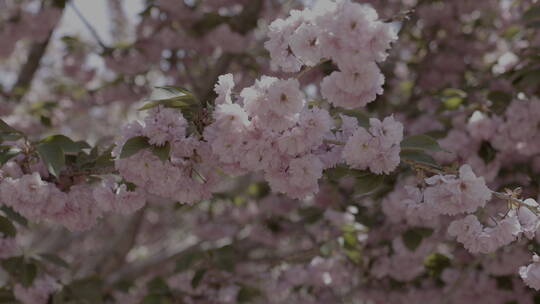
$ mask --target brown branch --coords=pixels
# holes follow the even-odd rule
[[[128,278],[137,278],[151,270],[159,269],[163,266],[201,250],[201,243],[197,243],[192,245],[182,248],[173,252],[165,251],[157,255],[138,263],[133,263],[118,271],[110,275],[106,280],[107,286],[112,286],[116,282],[118,282]]]
[[[127,255],[134,245],[139,234],[140,229],[145,213],[146,207],[144,207],[136,212],[127,224],[124,230],[120,233],[112,244],[111,250],[108,251],[99,261],[97,269],[97,272],[104,275],[110,273],[123,264]]]
[[[84,276],[95,273],[102,275],[107,275],[123,265],[126,257],[129,252],[133,247],[135,243],[140,230],[141,224],[144,218],[145,211],[147,207],[143,207],[133,215],[125,225],[121,232],[116,235],[114,239],[111,240],[110,245],[103,250],[97,257],[85,263],[85,267],[81,271],[82,275]]]
[[[11,91],[11,96],[17,101],[22,100],[29,90],[35,75],[40,66],[41,60],[44,55],[45,55],[47,47],[51,39],[53,33],[61,18],[64,8],[59,8],[61,11],[58,18],[46,38],[43,42],[33,42],[30,47],[29,55],[28,56],[27,61],[22,68],[20,72],[16,82]]]
[[[52,31],[44,42],[35,42],[31,45],[27,61],[20,71],[16,84],[13,87],[11,93],[15,100],[19,101],[24,98],[24,97],[29,90],[32,82],[37,71],[40,65],[41,60],[44,55],[51,37],[52,35]]]
[[[96,30],[91,24],[78,9],[75,5],[74,2],[70,2],[71,7],[78,17],[83,23],[87,28],[96,41],[100,46],[103,50],[104,52],[110,49],[105,44],[103,41],[100,37]]]

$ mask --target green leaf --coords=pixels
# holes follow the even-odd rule
[[[443,150],[435,139],[427,135],[416,135],[414,136],[410,136],[405,138],[401,143],[401,149],[404,150],[429,151],[443,151]]]
[[[488,99],[493,102],[501,102],[506,104],[511,102],[512,98],[512,95],[503,91],[497,90],[493,90],[495,91],[490,91],[487,96]]]
[[[165,280],[161,277],[156,277],[147,283],[148,294],[143,298],[142,303],[145,304],[165,304],[172,303],[172,294],[170,289]]]
[[[4,121],[5,120],[0,119],[0,131],[4,133],[17,133],[22,134],[22,132],[21,132],[16,129],[12,127]]]
[[[36,264],[32,263],[25,263],[23,266],[20,279],[20,283],[24,286],[29,288],[32,284],[37,275],[37,268]]]
[[[233,272],[236,263],[238,259],[238,255],[234,247],[230,245],[228,245],[215,249],[209,252],[212,258],[213,264],[218,268],[225,271],[229,272]],[[280,223],[275,223],[278,225]]]
[[[343,177],[349,174],[350,174],[350,168],[346,166],[342,165],[337,165],[336,167],[330,168],[324,171],[325,176],[330,180],[333,181],[337,181]]]
[[[15,236],[17,231],[15,227],[11,221],[6,217],[2,216],[0,216],[0,231],[4,236],[5,237],[13,237]]]
[[[199,251],[190,251],[192,252],[188,252],[179,259],[177,260],[176,265],[175,272],[181,272],[185,271],[189,269],[193,266],[193,264],[200,260],[204,257],[203,253]]]
[[[62,9],[65,7],[67,0],[53,0],[52,3],[53,1],[53,6],[57,8]]]
[[[523,20],[527,22],[535,20],[540,19],[540,5],[537,5],[533,6],[523,14]]]
[[[43,125],[47,127],[51,127],[52,126],[52,122],[50,118],[50,117],[44,115],[40,115],[39,117],[40,121]]]
[[[424,266],[428,273],[431,277],[439,277],[443,270],[451,265],[451,259],[446,256],[442,254],[438,253],[433,253],[429,255],[424,259]]]
[[[498,114],[499,114],[503,113],[507,106],[509,105],[513,98],[512,95],[503,91],[497,90],[493,90],[495,91],[490,91],[487,96],[488,100],[492,101],[491,110],[493,111]]]
[[[402,150],[400,153],[400,158],[403,160],[415,163],[421,165],[434,168],[437,169],[441,169],[440,165],[429,155],[421,151]]]
[[[49,136],[45,138],[40,141],[42,143],[48,143],[55,144],[61,147],[62,149],[65,153],[76,154],[81,151],[81,150],[89,147],[89,145],[85,142],[84,141],[80,142],[76,142],[72,140],[68,137],[63,135],[57,134],[59,135],[55,135]]]
[[[191,25],[190,32],[194,35],[198,36],[202,36],[209,32],[221,24],[227,22],[231,17],[227,16],[223,16],[215,12],[206,12],[201,18]]]
[[[84,141],[80,140],[82,141],[77,141],[74,143],[78,145],[80,149],[91,149],[92,147],[85,141]]]
[[[182,96],[178,96],[170,98],[164,99],[155,100],[148,103],[144,105],[138,109],[140,111],[150,109],[157,106],[161,105],[167,108],[181,108],[179,109],[186,108],[192,106],[197,103],[193,95],[183,95]]]
[[[358,244],[357,235],[354,231],[347,231],[343,233],[344,246],[345,248],[352,249],[356,248],[357,244]]]
[[[131,138],[127,140],[122,148],[122,150],[120,154],[120,158],[126,158],[131,156],[137,153],[143,149],[145,149],[151,147],[149,143],[147,138],[143,136],[137,136]]]
[[[166,297],[161,295],[157,295],[152,294],[144,296],[141,303],[144,304],[173,304],[172,300],[168,297]]]
[[[261,296],[261,294],[262,294],[260,290],[254,287],[246,285],[241,285],[241,287],[237,295],[237,303],[248,303],[256,298]]]
[[[152,146],[151,150],[153,154],[157,156],[160,160],[165,161],[167,161],[169,158],[171,146],[169,142],[165,142],[167,143],[161,146]]]
[[[402,234],[402,239],[405,245],[410,251],[414,251],[418,248],[421,243],[423,238],[428,237],[433,233],[433,230],[429,228],[417,227],[413,228],[411,228]]]
[[[0,165],[2,165],[6,163],[12,158],[19,154],[22,151],[18,148],[9,146],[2,146],[1,150],[0,151]]]
[[[356,195],[364,195],[371,194],[381,186],[384,180],[384,175],[379,175],[371,173],[367,173],[364,175],[356,177],[356,184],[354,190]]]
[[[464,99],[460,97],[454,96],[455,97],[451,97],[443,99],[443,103],[447,110],[454,110],[458,108],[464,101]]]
[[[192,279],[191,284],[194,289],[195,289],[198,287],[205,275],[207,270],[203,268],[198,270],[197,270]]]
[[[49,172],[54,176],[58,177],[60,172],[66,165],[64,152],[60,145],[56,143],[50,142],[45,142],[37,145],[36,148],[42,160],[45,164]]]
[[[76,300],[68,303],[79,303],[98,304],[103,303],[103,297],[102,292],[103,286],[103,282],[100,278],[92,276],[92,277],[83,278],[72,282],[72,283],[67,286],[66,290],[69,299]]]
[[[496,283],[497,285],[497,289],[502,290],[508,290],[510,291],[514,289],[513,282],[513,278],[515,278],[511,275],[507,275],[505,276],[495,276]]]
[[[527,27],[537,29],[535,28],[540,28],[540,20],[535,21],[531,22],[530,22],[526,24]]]
[[[15,304],[19,303],[15,298],[12,290],[5,287],[1,288],[0,289],[0,303],[11,304]]]
[[[479,153],[479,155],[482,159],[486,165],[492,162],[496,157],[497,152],[493,147],[488,141],[483,141],[480,146]]]
[[[123,292],[123,293],[127,293],[134,285],[134,282],[130,280],[127,280],[123,279],[125,280],[120,280],[114,283],[113,286],[114,288]]]
[[[442,103],[447,110],[453,110],[457,108],[464,102],[466,97],[467,97],[467,93],[464,91],[459,89],[451,88],[447,88],[442,91],[439,96],[440,96]]]
[[[463,98],[467,97],[467,93],[464,91],[459,89],[451,88],[446,88],[448,89],[444,89],[441,93],[442,96],[445,97],[449,98],[450,97],[459,97]]]
[[[30,287],[34,280],[37,275],[37,266],[33,263],[31,261],[27,262],[24,257],[21,256],[17,257],[13,257],[6,259],[2,260],[1,264],[4,269],[14,278],[25,287]]]
[[[519,82],[519,84],[524,86],[527,87],[532,87],[537,86],[540,82],[540,69],[535,70],[529,71],[524,74],[522,79]]]
[[[312,224],[316,222],[322,218],[324,214],[324,213],[320,208],[314,207],[306,207],[298,210],[298,215],[302,218],[302,222],[304,222],[308,224]]]
[[[510,25],[503,33],[502,36],[505,38],[510,39],[514,37],[522,30],[520,26],[515,24],[514,25]]]
[[[157,277],[148,282],[147,287],[149,293],[157,295],[166,295],[170,294],[170,289],[165,280],[161,277]]]
[[[194,95],[188,90],[184,88],[175,86],[156,86],[155,88],[159,89],[164,90],[172,94],[182,94],[192,96]]]
[[[10,207],[3,205],[5,206],[0,207],[0,210],[2,210],[8,218],[16,222],[22,226],[27,227],[28,225],[28,221],[21,215]]]
[[[63,267],[69,269],[69,264],[63,259],[57,255],[49,253],[44,253],[39,255],[42,259],[47,261],[58,266]]]
[[[369,120],[369,116],[365,113],[361,111],[357,110],[352,110],[341,108],[336,108],[335,111],[336,111],[343,114],[347,116],[354,117],[357,119],[359,126],[366,128],[369,128],[370,125]]]
[[[96,158],[94,166],[98,168],[107,168],[114,167],[114,159],[112,155],[112,150],[114,149],[115,145],[113,145],[110,147],[98,156]]]
[[[12,127],[7,124],[4,120],[0,119],[0,135],[1,141],[8,140],[16,140],[26,136],[23,133]]]

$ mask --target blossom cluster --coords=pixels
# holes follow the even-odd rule
[[[0,99],[14,102],[0,102],[0,202],[0,253],[2,273],[9,272],[9,279],[2,287],[2,298],[27,304],[44,304],[52,301],[141,303],[145,301],[195,303],[330,303],[359,301],[363,303],[534,303],[540,286],[540,258],[534,253],[540,244],[538,193],[540,166],[540,112],[537,81],[538,1],[454,1],[348,0],[290,1],[239,0],[190,1],[158,0],[148,4],[135,21],[127,18],[120,0],[110,0],[111,35],[100,40],[101,28],[93,32],[91,13],[79,15],[92,34],[90,41],[70,31],[56,30],[62,6],[69,13],[80,4],[64,1],[0,0],[0,75]],[[180,84],[182,95],[145,104],[141,122],[124,122],[156,83]],[[75,153],[69,141],[60,145],[66,159],[59,172],[39,147],[58,133],[81,140]],[[24,132],[24,139],[11,143],[12,127]],[[31,268],[20,277],[21,266],[38,266],[34,279]],[[311,6],[281,17],[290,7]],[[69,234],[48,222],[76,231],[93,230]],[[396,39],[398,26],[401,32],[398,46],[387,52]],[[105,164],[93,159],[104,151]],[[371,103],[384,91],[384,102]],[[113,153],[103,148],[115,144]],[[22,86],[12,89],[14,79]]]
[[[368,169],[377,174],[392,172],[399,163],[399,144],[403,137],[403,126],[390,116],[383,120],[371,119],[369,132],[351,122],[342,124],[347,128],[353,128],[351,141],[345,132],[335,132],[334,121],[327,110],[321,107],[308,105],[298,80],[294,78],[284,79],[263,75],[251,86],[241,90],[237,98],[232,98],[235,85],[233,74],[221,75],[214,89],[217,96],[212,116],[213,122],[206,126],[201,137],[194,135],[186,136],[184,118],[173,110],[157,107],[150,112],[143,126],[135,123],[126,128],[123,141],[135,136],[146,136],[151,144],[159,146],[168,141],[171,145],[171,159],[162,164],[152,153],[145,152],[117,162],[120,173],[127,180],[155,195],[187,202],[208,198],[214,188],[211,167],[216,166],[231,175],[261,171],[273,190],[295,198],[303,198],[318,192],[318,181],[322,176],[323,170],[344,162],[358,169]],[[347,1],[320,1],[314,8],[291,12],[291,16],[285,20],[277,19],[270,27],[270,39],[266,44],[273,61],[289,72],[297,71],[303,65],[314,66],[324,57],[330,58],[339,64],[355,59],[358,68],[332,74],[339,85],[356,91],[342,97],[356,107],[366,103],[359,97],[372,91],[382,92],[383,77],[375,63],[386,58],[386,51],[394,37],[391,26],[377,20],[376,12],[372,8]],[[202,164],[196,171],[204,177],[202,183],[193,177],[193,167]],[[343,149],[337,144],[327,142],[337,137],[347,143]],[[323,80],[322,95],[328,86],[338,87]],[[331,104],[345,106],[333,98],[329,98]],[[193,153],[203,160],[193,162]],[[369,101],[375,99],[375,94],[370,94]],[[290,48],[296,53],[287,54]],[[357,40],[346,43],[349,38]],[[185,150],[179,153],[178,146]],[[322,50],[332,52],[325,55]]]
[[[368,168],[376,174],[389,173],[394,170],[399,165],[400,159],[399,155],[400,151],[400,143],[403,138],[403,126],[391,116],[385,118],[382,122],[376,118],[371,118],[369,130],[363,128],[359,128],[354,132],[345,145],[343,152],[343,156],[348,164],[354,168],[363,170]]]
[[[530,239],[534,238],[536,232],[540,226],[540,221],[535,212],[530,210],[536,210],[538,205],[534,199],[526,199],[524,204],[516,209],[512,209],[502,216],[501,220],[495,221],[495,227],[484,227],[475,215],[469,215],[462,219],[456,220],[451,223],[448,229],[448,233],[452,236],[457,237],[458,242],[462,243],[471,253],[488,253],[493,252],[497,249],[512,242],[522,235]]]
[[[193,134],[187,136],[187,122],[179,111],[159,106],[150,110],[143,124],[136,121],[124,126],[123,137],[117,141],[117,148],[113,152],[116,156],[120,156],[124,144],[128,139],[139,136],[147,138],[148,142],[158,147],[168,145],[170,149],[169,155],[165,161],[161,159],[149,150],[143,150],[129,157],[117,159],[115,164],[121,176],[126,180],[149,194],[185,203],[190,203],[209,198],[218,185],[218,173],[214,168],[216,162],[211,152],[210,145]]]
[[[473,213],[479,208],[484,207],[492,197],[491,190],[487,187],[483,178],[476,176],[469,165],[462,165],[459,169],[459,176],[450,174],[446,175],[439,174],[425,179],[426,187],[422,189],[409,189],[410,197],[402,202],[407,206],[407,212],[411,214],[415,213],[422,218],[428,219],[442,215],[456,215],[462,213]]]
[[[293,10],[287,19],[277,19],[270,25],[269,34],[270,40],[266,42],[265,46],[270,53],[273,65],[282,69],[287,72],[299,71],[303,65],[310,67],[316,65],[323,59],[331,60],[336,63],[339,69],[323,79],[321,86],[321,94],[334,105],[346,108],[356,108],[361,107],[372,101],[383,92],[384,77],[376,63],[385,60],[391,43],[397,39],[397,33],[391,24],[383,22],[379,19],[376,11],[369,6],[344,0],[335,2],[331,1],[318,1],[314,7],[305,9],[301,11]]]
[[[60,224],[72,231],[78,231],[87,230],[95,225],[98,219],[105,212],[111,212],[127,214],[140,209],[146,202],[144,194],[139,191],[127,191],[125,184],[119,185],[107,178],[103,183],[93,184],[80,184],[71,186],[68,191],[60,189],[56,184],[45,181],[39,173],[23,174],[21,169],[13,170],[19,166],[15,162],[10,162],[2,168],[10,167],[10,171],[18,174],[4,177],[0,185],[0,197],[5,204],[29,220],[39,222],[44,220]]]

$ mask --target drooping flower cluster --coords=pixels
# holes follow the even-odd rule
[[[167,144],[171,147],[166,159],[161,159],[149,149],[143,150],[129,157],[116,159],[116,167],[124,179],[152,195],[185,203],[190,203],[210,197],[217,184],[217,173],[213,165],[215,161],[210,151],[211,147],[207,142],[202,141],[194,135],[186,136],[186,122],[181,113],[173,109],[159,106],[150,110],[143,126],[138,121],[127,125],[123,131],[123,138],[119,139],[117,148],[114,152],[118,157],[124,144],[130,138],[140,136],[148,139],[148,143],[153,144],[154,149]]]
[[[432,218],[441,215],[456,215],[462,213],[471,213],[484,206],[491,198],[491,190],[487,187],[483,178],[476,176],[469,165],[462,165],[459,170],[459,176],[451,175],[435,175],[425,180],[427,187],[419,192],[414,198],[406,201],[407,207],[413,212],[418,211],[420,216],[427,218]]]
[[[236,174],[262,170],[266,179],[274,191],[285,193],[290,197],[301,198],[318,191],[318,181],[322,176],[323,170],[346,160],[349,165],[364,169],[368,167],[375,173],[388,173],[395,169],[399,163],[399,144],[403,137],[403,126],[390,116],[381,121],[372,118],[369,133],[358,125],[355,118],[342,116],[343,124],[337,133],[331,133],[334,123],[327,110],[315,106],[307,107],[304,98],[304,94],[300,91],[298,81],[294,79],[282,80],[273,77],[263,76],[253,86],[243,89],[237,103],[233,103],[230,94],[233,87],[232,76],[227,75],[221,77],[216,89],[219,102],[214,112],[214,122],[205,129],[204,138],[211,143],[212,149],[229,173]],[[366,133],[371,137],[364,142],[354,139],[354,134]],[[324,140],[341,140],[348,141],[344,149],[336,144],[330,144]],[[362,145],[368,145],[370,149],[364,149]]]
[[[133,191],[129,191],[126,184],[119,185],[111,179],[105,179],[101,185],[93,189],[93,196],[102,211],[107,212],[111,212],[123,214],[130,214],[138,210],[144,206],[146,202],[146,196],[140,189],[134,189]]]
[[[333,125],[332,119],[326,110],[316,107],[310,109],[305,106],[304,94],[300,91],[298,81],[294,79],[282,80],[272,77],[264,76],[252,86],[242,90],[240,103],[232,103],[230,95],[233,83],[225,84],[226,79],[232,80],[232,76],[223,76],[216,88],[219,100],[225,103],[218,104],[213,114],[214,122],[205,129],[204,136],[211,146],[212,151],[230,174],[240,174],[245,172],[262,170],[266,179],[275,191],[282,192],[292,197],[301,198],[318,191],[318,179],[322,177],[322,172],[325,167],[319,156],[324,137],[328,136]]]
[[[462,219],[454,221],[449,226],[448,231],[449,235],[456,237],[458,242],[462,243],[464,247],[472,253],[488,253],[493,252],[499,248],[510,243],[515,240],[521,231],[519,222],[517,218],[514,214],[508,214],[506,218],[496,223],[495,227],[485,227],[480,223],[475,215],[469,215]]]
[[[89,40],[63,28],[48,37],[64,1],[0,0],[0,75],[0,99],[20,102],[0,102],[1,118],[27,135],[18,155],[1,168],[0,196],[3,206],[0,215],[2,268],[10,273],[8,257],[17,256],[32,264],[38,262],[38,275],[29,289],[14,272],[1,292],[4,299],[13,295],[22,303],[115,301],[121,303],[140,303],[145,301],[199,303],[282,303],[335,303],[339,302],[396,303],[532,303],[538,297],[530,288],[540,289],[536,255],[532,264],[521,268],[540,241],[538,204],[532,199],[521,201],[522,196],[537,197],[540,154],[537,54],[538,1],[461,0],[445,1],[361,0],[376,7],[378,14],[370,7],[352,0],[295,1],[294,6],[315,4],[265,28],[272,18],[288,9],[289,1],[239,0],[188,1],[155,0],[139,15],[137,28],[130,29],[131,19],[122,14],[121,0],[110,0],[113,22],[112,38],[100,41],[101,29]],[[115,167],[107,160],[106,169],[78,162],[102,148],[101,142],[78,153],[66,152],[66,166],[58,176],[33,160],[44,157],[33,148],[51,131],[82,139],[112,138],[133,102],[147,95],[157,81],[185,86],[198,100],[196,113],[173,101],[175,109],[157,106],[141,122],[127,125],[117,142]],[[401,138],[427,132],[452,153],[440,152],[429,158],[433,145],[400,148]],[[86,275],[101,272],[107,288],[90,288],[93,300],[79,299],[79,283],[95,282]],[[362,107],[380,95],[385,83],[385,103],[370,104],[365,114],[382,118],[366,123],[346,114],[359,112],[342,110]],[[270,67],[261,46],[265,29],[271,32],[266,44],[274,68],[300,73],[295,76],[262,76]],[[94,226],[93,232],[70,234],[47,225],[26,225],[11,209],[33,222],[50,221],[78,231]],[[0,162],[10,158],[10,129],[0,122]],[[396,39],[393,25],[380,20],[403,21],[402,34],[389,63],[383,65],[389,44]],[[40,253],[55,252],[69,263],[70,271],[58,269]],[[103,216],[106,211],[129,215],[138,210],[143,222],[134,230],[127,218]],[[219,76],[215,101],[210,100],[213,78],[230,69],[236,73]],[[52,296],[55,279],[44,285],[44,271],[65,286]],[[200,202],[180,209],[176,204],[152,204],[141,210],[146,202]],[[369,173],[388,174],[399,165],[400,152],[407,165],[384,179]],[[106,73],[84,67],[101,60]],[[121,231],[119,246],[109,236]],[[491,201],[492,190],[507,188]],[[69,2],[66,13],[80,4]],[[126,272],[133,286],[125,287]],[[84,14],[92,28],[92,15]]]
[[[356,169],[368,169],[377,174],[388,173],[394,170],[399,164],[400,143],[403,138],[403,125],[397,121],[391,116],[385,118],[382,122],[374,118],[370,119],[370,125],[369,129],[361,128],[357,129],[348,140],[343,150],[343,156],[347,164]]]
[[[16,211],[27,218],[35,221],[50,220],[61,224],[74,231],[85,230],[93,226],[102,212],[100,209],[95,207],[95,202],[92,195],[92,188],[88,185],[78,185],[74,186],[67,192],[63,192],[55,185],[42,180],[38,172],[31,174],[22,175],[20,178],[13,178],[9,177],[3,180],[0,186],[0,196],[7,206],[11,207]]]
[[[0,182],[0,197],[5,204],[30,220],[38,222],[43,221],[51,221],[62,225],[72,231],[82,231],[93,227],[104,212],[112,212],[126,214],[132,213],[143,206],[146,200],[144,194],[139,191],[127,191],[126,185],[119,186],[115,193],[112,189],[116,185],[112,182],[104,182],[104,186],[85,184],[72,185],[68,191],[62,191],[57,185],[43,180],[39,173],[35,172],[31,174],[7,177]],[[11,162],[5,166],[18,166]]]
[[[526,266],[519,267],[519,274],[521,278],[522,278],[526,285],[536,290],[540,290],[540,257],[534,253],[533,258],[533,263]]]
[[[15,285],[13,290],[15,296],[17,300],[24,304],[44,304],[48,303],[51,295],[53,293],[60,288],[60,284],[57,283],[53,277],[49,276],[45,276],[40,278],[35,279],[31,287],[26,288],[19,284]]]
[[[540,153],[540,136],[537,129],[540,119],[537,114],[540,112],[540,104],[539,100],[514,100],[508,107],[505,113],[504,117],[495,117],[491,119],[492,123],[495,127],[491,139],[494,147],[506,154],[517,153],[524,155],[534,155]]]
[[[330,59],[337,64],[339,70],[324,78],[321,84],[322,95],[332,104],[346,108],[356,108],[364,106],[375,99],[383,90],[384,78],[376,63],[385,60],[387,56],[386,52],[392,42],[398,38],[391,24],[380,21],[376,11],[369,6],[360,4],[345,0],[335,2],[326,0],[317,2],[313,8],[300,11],[292,11],[290,16],[286,19],[277,19],[270,25],[269,40],[265,45],[271,55],[273,65],[281,68],[287,72],[294,72],[299,70],[303,65],[314,66],[324,59]]]
[[[448,228],[449,235],[456,237],[458,242],[462,243],[471,253],[488,253],[493,252],[501,247],[509,244],[522,234],[529,239],[534,239],[536,232],[540,226],[540,221],[538,217],[532,210],[537,210],[538,204],[532,199],[526,199],[522,206],[516,209],[512,209],[502,216],[501,220],[495,221],[494,227],[484,227],[475,215],[469,215],[464,218],[453,221]]]

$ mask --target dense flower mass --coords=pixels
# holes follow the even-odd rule
[[[382,122],[378,119],[370,118],[370,128],[367,130],[363,128],[358,128],[347,141],[343,150],[343,156],[346,161],[351,167],[359,169],[368,169],[377,174],[385,173],[387,174],[394,170],[399,164],[400,143],[403,138],[403,126],[392,117],[386,117]]]
[[[299,71],[303,65],[308,66],[314,66],[322,60],[331,60],[338,66],[339,70],[324,78],[321,83],[321,94],[334,105],[346,108],[356,108],[365,106],[383,92],[384,77],[376,63],[385,60],[391,43],[398,38],[392,25],[378,20],[377,12],[371,7],[347,1],[319,1],[313,8],[300,11],[292,11],[290,16],[286,19],[277,19],[270,26],[269,39],[264,45],[270,53],[273,65],[282,69],[287,72]]]
[[[217,303],[361,303],[530,304],[538,302],[540,286],[540,183],[540,106],[538,84],[540,7],[537,1],[302,0],[122,1],[4,0],[0,2],[0,248],[0,302],[29,304],[68,303]],[[93,13],[95,8],[108,10],[99,20]],[[74,18],[85,28],[83,33],[72,23]]]
[[[540,269],[538,265],[539,261],[540,263],[539,257],[535,254],[533,257],[533,263],[526,266],[524,266],[520,267],[519,272],[519,273],[521,277],[527,285],[528,286],[535,289],[535,290],[539,290],[540,288]]]

